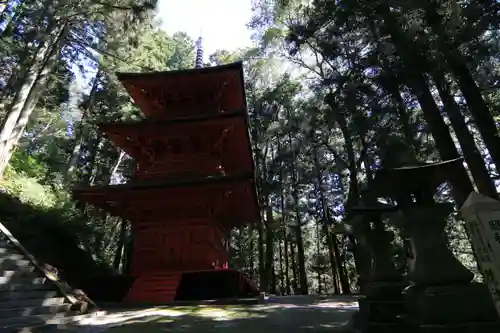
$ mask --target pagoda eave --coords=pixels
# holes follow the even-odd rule
[[[147,120],[131,122],[111,123],[103,123],[98,125],[100,130],[116,145],[126,150],[128,143],[128,137],[134,137],[143,139],[161,136],[167,140],[172,137],[185,136],[195,136],[203,133],[204,135],[213,132],[215,136],[225,130],[234,127],[235,131],[239,136],[238,140],[249,140],[248,129],[248,122],[246,117],[240,117],[244,112],[235,112],[228,114],[222,114],[217,117],[203,117],[196,120],[197,124],[198,133],[190,133],[187,129],[192,127],[192,119],[181,119],[173,121],[163,121]]]
[[[218,185],[223,185],[227,184],[231,185],[243,181],[253,181],[254,175],[253,173],[246,172],[244,173],[237,174],[230,176],[224,176],[224,175],[193,179],[174,181],[172,181],[157,179],[153,182],[131,182],[113,185],[99,185],[88,187],[83,186],[73,188],[73,194],[82,193],[98,193],[102,192],[102,189],[108,189],[110,193],[115,192],[120,192],[129,189],[143,189],[145,190],[157,188],[162,188],[193,187],[207,185],[205,186]]]
[[[182,139],[183,150],[182,154],[209,154],[223,147],[227,153],[220,158],[226,172],[232,172],[234,168],[242,172],[250,172],[254,170],[252,151],[249,141],[248,126],[246,117],[242,117],[242,112],[219,116],[215,118],[206,118],[199,122],[198,130],[194,133],[190,132],[191,121],[149,121],[107,124],[102,124],[98,126],[114,144],[122,149],[130,156],[140,161],[147,161],[153,153],[159,159],[172,157],[173,156],[159,157],[163,154],[168,154],[167,149],[172,139]],[[192,140],[196,139],[199,147],[194,148]],[[214,142],[214,145],[207,145],[208,142]],[[194,149],[201,150],[196,153]]]
[[[167,214],[173,219],[213,217],[218,219],[231,221],[235,225],[252,223],[259,219],[259,208],[256,195],[254,182],[248,174],[230,179],[215,177],[211,180],[187,182],[168,183],[151,185],[136,185],[126,184],[103,186],[96,186],[84,189],[74,189],[73,194],[76,200],[84,201],[107,211],[111,214],[130,219],[141,215],[151,219],[160,219]]]
[[[246,115],[246,111],[242,109],[242,110],[227,112],[215,115],[179,118],[166,120],[146,119],[140,120],[104,123],[99,123],[98,128],[102,131],[106,132],[111,131],[115,131],[119,129],[126,131],[134,132],[144,130],[144,129],[149,130],[152,128],[161,128],[180,125],[178,124],[201,123],[210,123],[223,121],[226,119],[236,119]],[[162,133],[165,135],[169,133]]]

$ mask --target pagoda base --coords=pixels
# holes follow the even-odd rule
[[[95,302],[104,303],[118,303],[122,301],[127,294],[136,278],[134,276],[125,274],[112,274],[114,275],[95,276],[76,282],[75,287],[84,291],[87,296]]]
[[[190,271],[184,271],[174,272],[168,271],[152,272],[148,274],[142,274],[136,278],[126,296],[123,302],[132,303],[167,303],[189,301],[199,301],[225,299],[246,298],[259,296],[259,290],[251,280],[242,273],[238,271],[229,269],[222,269],[220,270]]]

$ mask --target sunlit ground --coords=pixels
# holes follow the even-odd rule
[[[245,305],[212,305],[161,307],[135,310],[119,311],[114,311],[105,315],[81,320],[78,325],[59,330],[61,332],[65,331],[123,333],[175,332],[200,333],[217,331],[218,332],[264,333],[293,332],[345,332],[348,322],[357,309],[356,297],[341,297],[321,298],[313,296],[272,297],[263,304]]]

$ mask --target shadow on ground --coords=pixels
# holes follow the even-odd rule
[[[342,332],[346,331],[349,320],[357,310],[356,297],[343,297],[321,298],[310,296],[294,296],[292,297],[278,297],[270,299],[265,304],[249,305],[192,306],[162,307],[124,311],[115,311],[104,316],[86,319],[77,326],[65,329],[68,331],[121,333],[136,332],[142,333],[157,332],[175,332],[198,333],[215,331],[220,332],[262,333],[267,332]]]

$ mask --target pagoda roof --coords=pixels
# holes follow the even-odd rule
[[[166,142],[169,138],[176,137],[197,136],[202,140],[212,142],[214,146],[221,139],[224,130],[229,129],[227,136],[227,147],[223,159],[228,160],[238,160],[238,168],[245,168],[240,171],[250,171],[254,170],[252,151],[248,129],[248,121],[245,110],[226,114],[221,114],[215,117],[182,118],[174,121],[164,120],[154,120],[148,119],[141,121],[114,123],[104,123],[99,125],[99,129],[112,141],[130,156],[140,160],[146,160],[150,155],[156,141],[160,139],[160,144],[154,153],[161,154],[161,149],[166,149]]]
[[[138,73],[115,73],[129,94],[147,117],[161,118],[166,117],[176,117],[177,108],[186,107],[186,100],[198,101],[201,106],[210,104],[209,101],[213,101],[219,98],[223,98],[225,107],[224,111],[232,111],[246,108],[244,88],[243,66],[241,61],[219,66],[181,70]],[[212,109],[205,112],[213,112]]]
[[[130,182],[125,184],[97,186],[82,188],[75,188],[72,193],[75,199],[86,202],[109,212],[110,214],[132,220],[144,217],[148,220],[178,220],[201,217],[208,217],[211,211],[215,210],[214,217],[220,221],[226,221],[226,228],[254,222],[260,218],[260,210],[257,198],[253,173],[245,173],[235,176],[216,176],[203,179],[178,181],[161,181],[157,180],[141,183]]]
[[[243,61],[237,61],[232,63],[215,66],[206,67],[198,68],[193,68],[178,70],[162,71],[140,72],[117,72],[116,75],[120,81],[124,81],[139,78],[162,78],[181,76],[191,76],[201,74],[208,74],[221,72],[226,71],[242,71],[243,67]]]

